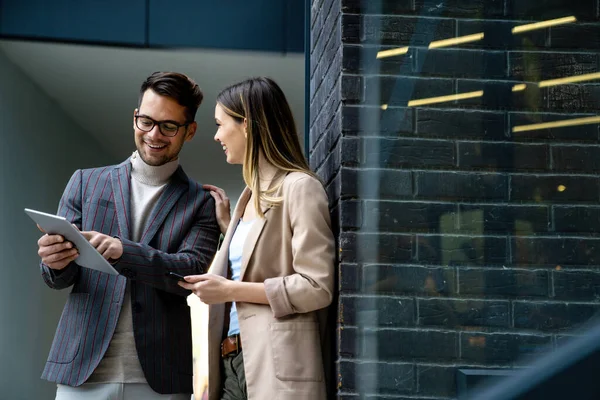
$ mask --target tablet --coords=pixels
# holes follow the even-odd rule
[[[31,217],[47,234],[60,234],[68,240],[72,242],[79,252],[79,255],[75,261],[78,265],[110,274],[115,275],[119,274],[114,268],[89,242],[66,218],[25,208],[25,213]]]

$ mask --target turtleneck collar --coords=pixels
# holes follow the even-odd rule
[[[145,163],[139,155],[137,151],[135,151],[130,158],[132,167],[131,177],[142,183],[153,186],[160,186],[166,184],[171,176],[177,169],[179,165],[179,160],[176,159],[160,166],[152,166]]]

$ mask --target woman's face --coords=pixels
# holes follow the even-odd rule
[[[243,164],[246,147],[246,138],[245,123],[239,123],[232,117],[226,113],[220,104],[217,104],[215,108],[215,118],[217,129],[214,139],[221,144],[226,156],[226,161],[230,164]]]

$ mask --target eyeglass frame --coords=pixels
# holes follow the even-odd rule
[[[170,120],[157,121],[150,117],[145,115],[136,114],[134,117],[135,121],[135,124],[137,128],[144,132],[150,132],[156,126],[158,126],[160,134],[166,137],[173,137],[177,136],[180,128],[189,126],[193,121],[189,121],[182,124],[177,123],[176,121]],[[164,123],[169,123],[177,126],[177,131],[172,135],[165,134],[162,130],[161,125]],[[151,129],[147,130],[140,128],[138,124],[138,118],[144,118],[150,120],[152,123]]]

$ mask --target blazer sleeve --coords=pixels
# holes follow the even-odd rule
[[[216,252],[220,231],[216,218],[214,199],[208,193],[204,193],[204,203],[198,208],[191,228],[175,253],[169,253],[155,249],[147,244],[143,244],[126,239],[121,239],[123,246],[123,256],[112,265],[118,272],[131,279],[137,280],[166,291],[184,296],[190,295],[190,291],[182,288],[173,280],[165,276],[170,271],[183,275],[195,275],[205,273],[209,266]]]
[[[77,169],[70,179],[61,198],[59,205],[57,214],[64,217],[80,229],[82,225],[82,171]],[[74,262],[72,262],[62,270],[54,270],[50,268],[42,262],[40,262],[41,275],[44,281],[50,288],[57,289],[63,289],[73,285],[79,272],[79,266]]]
[[[292,184],[288,190],[284,192],[284,201],[288,203],[289,214],[292,231],[292,238],[293,274],[284,277],[268,278],[264,283],[267,297],[275,318],[279,318],[296,313],[306,313],[327,307],[331,303],[333,295],[334,278],[335,244],[331,226],[327,195],[322,185],[317,179],[308,176],[300,179]]]

